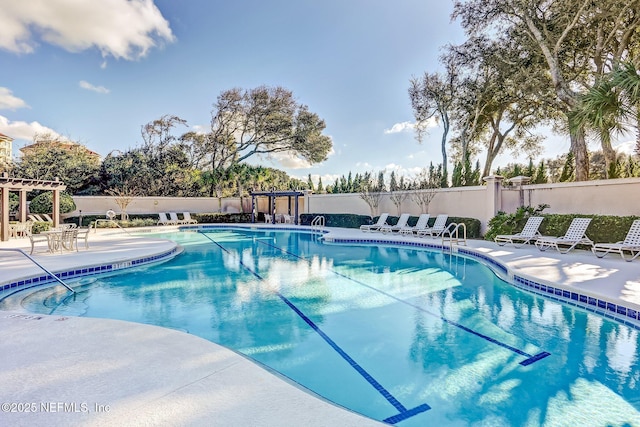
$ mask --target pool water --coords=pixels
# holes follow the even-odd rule
[[[165,263],[107,277],[84,279],[74,284],[79,292],[72,296],[55,287],[20,296],[24,308],[39,313],[120,319],[179,329],[234,349],[335,403],[375,419],[402,426],[610,426],[640,426],[640,396],[639,331],[588,312],[518,290],[497,277],[490,269],[473,259],[430,251],[379,245],[326,245],[314,234],[290,232],[231,229],[203,233],[183,232],[160,235],[177,241],[186,248],[181,255]]]

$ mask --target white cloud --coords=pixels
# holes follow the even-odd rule
[[[313,164],[290,153],[280,152],[282,153],[275,153],[270,155],[269,159],[278,164],[279,166],[290,169],[304,169],[309,168],[313,166]],[[330,151],[326,157],[330,157],[335,154],[335,152],[332,147]]]
[[[383,134],[390,134],[412,132],[416,127],[416,123],[405,121],[406,122],[397,123],[393,125],[390,129],[385,129]],[[438,126],[438,120],[435,116],[426,121],[423,126],[425,130],[426,129],[436,127]]]
[[[393,125],[390,129],[386,129],[384,130],[384,134],[392,134],[406,132],[411,132],[415,128],[415,124],[407,121],[404,122],[398,123],[397,123]]]
[[[96,47],[104,57],[109,56],[130,60],[144,57],[150,49],[165,41],[172,42],[174,38],[169,23],[163,16],[152,0],[32,0],[26,1],[0,0],[0,47],[15,53],[33,53],[40,41],[58,46],[70,52],[77,52]]]
[[[635,154],[636,142],[635,140],[629,140],[631,141],[626,141],[619,144],[613,147],[618,153],[623,153],[629,155]]]
[[[36,121],[29,123],[22,121],[9,121],[6,117],[0,116],[0,133],[4,134],[16,140],[23,140],[31,142],[35,134],[47,134],[64,139],[66,139],[52,129],[42,125]]]
[[[79,86],[84,89],[96,92],[98,93],[107,94],[111,91],[110,90],[102,86],[95,86],[90,83],[83,80],[79,82]]]
[[[27,103],[23,100],[13,95],[11,90],[4,87],[0,87],[0,109],[11,110],[15,110],[20,108],[24,108],[28,107]]]

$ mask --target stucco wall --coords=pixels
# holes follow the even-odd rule
[[[487,221],[498,211],[513,212],[522,204],[533,206],[548,204],[547,213],[576,213],[626,216],[631,215],[640,216],[640,178],[534,185],[525,185],[520,188],[502,188],[501,185],[438,189],[427,211],[433,215],[444,213],[454,216],[470,217],[480,219],[484,231]],[[242,198],[242,210],[240,198],[192,198],[140,197],[133,200],[127,209],[128,213],[184,212],[251,212],[251,197]],[[312,194],[299,198],[299,213],[350,213],[370,215],[369,205],[358,194]],[[74,197],[78,209],[69,215],[78,215],[80,209],[84,215],[93,214],[103,215],[109,209],[119,212],[115,199],[109,196],[89,197]],[[382,196],[376,215],[385,212],[398,216],[398,211],[387,193]],[[288,197],[281,197],[276,200],[276,213],[294,213],[293,197],[290,206]],[[408,196],[401,205],[401,211],[417,216],[421,213],[420,207]],[[268,197],[256,198],[258,212],[268,212]]]

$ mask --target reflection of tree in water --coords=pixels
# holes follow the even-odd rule
[[[513,425],[522,425],[532,421],[544,425],[559,397],[568,396],[569,401],[580,385],[600,382],[640,410],[640,400],[637,396],[640,387],[639,344],[638,331],[589,313],[579,311],[546,299],[516,290],[494,278],[493,282],[480,286],[466,283],[462,286],[427,295],[421,301],[421,306],[433,313],[458,313],[454,321],[533,354],[548,350],[552,355],[525,368],[517,364],[525,358],[486,342],[485,346],[474,342],[477,338],[419,310],[414,312],[414,334],[408,357],[421,366],[430,379],[430,393],[446,401],[452,413],[480,413],[479,418],[503,417]]]

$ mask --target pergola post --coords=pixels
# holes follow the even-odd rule
[[[53,205],[52,210],[53,227],[58,227],[60,223],[60,190],[56,189],[53,192],[52,203]]]
[[[294,219],[294,224],[297,225],[298,225],[298,221],[299,205],[299,199],[298,201],[299,196],[297,194],[295,197],[294,206],[294,210],[295,214]]]
[[[255,197],[252,193],[251,198],[252,202],[251,203],[251,223],[255,223],[256,218],[255,217],[256,208],[255,201]]]
[[[19,221],[22,222],[26,222],[27,218],[27,191],[25,190],[20,190],[19,193],[19,208],[20,216]]]
[[[2,241],[8,241],[10,236],[9,229],[9,194],[10,192],[8,188],[0,188],[1,193],[0,198],[1,218],[0,220],[1,224],[1,228],[0,237]]]

